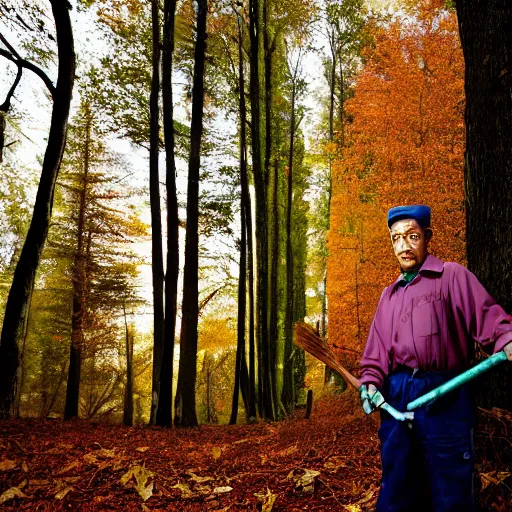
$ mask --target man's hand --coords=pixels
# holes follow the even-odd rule
[[[360,397],[363,410],[366,414],[370,414],[376,410],[376,406],[374,404],[371,399],[373,395],[377,392],[376,386],[372,384],[363,384],[360,388]]]
[[[507,344],[503,349],[509,361],[512,361],[512,342],[511,342]]]

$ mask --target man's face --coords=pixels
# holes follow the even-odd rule
[[[390,229],[390,235],[394,252],[403,271],[418,270],[426,257],[429,240],[426,239],[425,231],[415,219],[404,219],[393,224]]]

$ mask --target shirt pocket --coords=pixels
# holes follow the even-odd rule
[[[413,337],[425,337],[434,335],[440,333],[440,315],[442,308],[441,301],[441,297],[434,294],[429,295],[423,295],[415,298],[413,302],[412,317]]]

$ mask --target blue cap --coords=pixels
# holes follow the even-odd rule
[[[430,207],[423,205],[410,205],[406,206],[399,206],[392,208],[388,211],[387,221],[389,229],[395,222],[406,219],[414,219],[423,227],[430,227],[431,213]]]

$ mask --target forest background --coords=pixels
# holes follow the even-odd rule
[[[0,408],[2,416],[88,418],[114,422],[191,426],[201,423],[238,422],[242,410],[246,420],[283,418],[305,403],[306,391],[337,379],[293,345],[294,323],[307,319],[335,350],[343,365],[357,374],[359,357],[382,289],[399,273],[390,250],[385,218],[387,209],[398,204],[423,203],[431,205],[435,237],[431,248],[438,257],[467,265],[464,181],[465,122],[464,63],[454,5],[440,0],[411,0],[389,3],[358,0],[212,2],[115,0],[15,2],[0,1],[1,104],[0,109],[1,200],[0,300],[3,325],[0,349]]]

